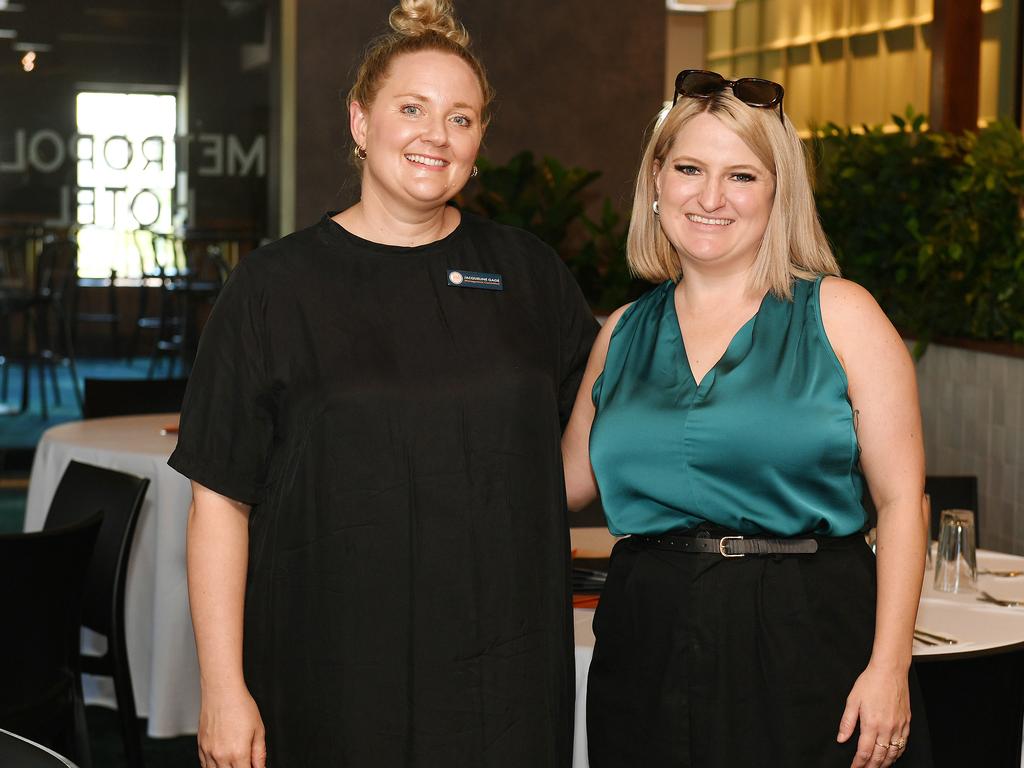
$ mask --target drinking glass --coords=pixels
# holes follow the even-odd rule
[[[940,534],[935,566],[934,589],[946,592],[957,592],[973,589],[977,579],[977,572],[973,512],[968,510],[952,509],[942,511],[940,521]]]
[[[922,514],[925,524],[925,537],[926,551],[925,570],[930,570],[933,564],[931,548],[932,540],[930,539],[931,521],[931,503],[930,494],[924,493],[922,499]]]

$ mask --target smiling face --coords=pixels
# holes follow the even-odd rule
[[[442,206],[458,192],[469,178],[482,138],[481,112],[483,107],[483,96],[478,79],[469,65],[457,56],[439,51],[427,50],[397,56],[391,63],[389,73],[368,110],[355,101],[350,105],[350,127],[357,145],[366,149],[361,192],[364,202],[374,199],[396,211],[403,209],[427,210]]]
[[[660,226],[685,265],[688,261],[743,268],[753,265],[771,213],[775,187],[775,178],[740,137],[712,115],[702,112],[680,129],[662,164],[655,163],[655,183],[660,209]]]

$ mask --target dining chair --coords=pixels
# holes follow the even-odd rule
[[[0,765],[12,768],[78,768],[69,759],[51,750],[24,737],[0,728]]]
[[[977,476],[948,476],[928,475],[925,479],[925,493],[930,496],[930,507],[931,511],[929,536],[933,540],[938,539],[940,527],[941,511],[947,509],[965,509],[973,512],[975,519],[975,545],[979,545],[980,531]],[[871,528],[877,526],[877,511],[865,483],[862,504],[867,514],[867,527]]]
[[[0,534],[0,582],[6,586],[0,593],[0,610],[5,626],[0,636],[0,726],[65,754],[70,754],[84,768],[92,766],[80,676],[80,628],[85,597],[85,578],[103,519],[102,513],[91,513],[76,520],[73,524],[33,533]]]
[[[8,399],[10,364],[13,360],[14,344],[14,336],[11,319],[21,311],[22,305],[26,305],[30,299],[29,277],[26,271],[28,239],[23,235],[8,235],[0,238],[0,402]]]
[[[22,410],[27,409],[28,401],[30,369],[34,366],[37,370],[41,412],[44,419],[48,419],[47,378],[48,373],[56,404],[61,405],[60,390],[57,379],[58,365],[66,362],[72,379],[74,396],[81,408],[81,398],[71,332],[69,303],[72,299],[77,272],[77,244],[73,239],[53,236],[47,238],[35,262],[32,289],[26,300],[13,307],[8,314],[12,316],[20,315],[21,339],[11,357],[23,363],[22,398]]]
[[[183,244],[186,265],[180,290],[182,300],[179,306],[181,311],[180,329],[181,333],[179,355],[186,371],[190,370],[196,355],[205,306],[209,310],[215,303],[230,274],[230,269],[221,244],[187,240]]]
[[[142,278],[139,284],[138,309],[127,359],[132,360],[138,352],[138,344],[143,331],[155,333],[148,377],[153,378],[159,360],[164,357],[169,358],[168,378],[172,377],[174,364],[180,350],[182,334],[181,307],[183,301],[181,297],[182,280],[187,268],[182,242],[171,234],[156,231],[144,227],[140,227],[132,233]],[[150,309],[150,294],[155,283],[157,290],[157,306],[155,310]]]
[[[104,514],[93,557],[84,582],[83,626],[106,636],[108,649],[103,656],[81,655],[81,671],[87,674],[113,677],[123,747],[128,768],[139,768],[143,765],[141,740],[128,661],[125,633],[125,592],[128,566],[134,532],[149,480],[125,473],[71,460],[61,479],[47,513],[44,530],[66,526],[98,510]]]
[[[120,345],[119,340],[120,314],[116,281],[117,273],[115,269],[111,268],[107,277],[81,277],[76,274],[70,311],[71,333],[72,342],[79,348],[79,327],[82,323],[105,325],[110,335],[111,351],[115,357],[119,356]],[[83,293],[83,289],[87,289],[92,299],[83,309],[81,300]],[[101,290],[106,302],[106,308],[99,307]]]
[[[927,475],[925,481],[925,493],[929,494],[931,506],[930,537],[935,540],[939,537],[941,512],[946,509],[965,509],[973,512],[975,520],[975,546],[979,546],[980,532],[978,493],[978,478],[972,475],[956,476]]]
[[[968,652],[949,657],[941,655],[915,657],[914,662],[931,741],[935,768],[962,768],[966,766],[1005,766],[1015,768],[1022,765],[1022,741],[1024,717],[1024,648],[1012,647],[1008,650]],[[915,735],[911,726],[911,739]]]
[[[188,379],[184,378],[162,379],[112,379],[86,378],[84,384],[83,418],[88,419],[124,415],[180,412]]]

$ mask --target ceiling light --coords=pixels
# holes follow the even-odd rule
[[[13,43],[12,49],[21,52],[49,52],[53,49],[51,44],[24,41]]]
[[[666,9],[671,12],[705,12],[723,10],[731,10],[736,4],[736,0],[696,0],[692,1],[686,0],[666,0]]]
[[[11,29],[4,29],[0,28],[0,39],[13,39],[17,37],[17,30]]]
[[[32,51],[29,51],[22,57],[21,62],[24,72],[31,72],[35,67],[36,53]]]

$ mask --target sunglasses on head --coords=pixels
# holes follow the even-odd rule
[[[674,106],[680,96],[707,99],[729,87],[736,98],[751,107],[764,108],[773,108],[778,104],[780,119],[784,125],[783,108],[784,87],[780,84],[760,78],[746,77],[735,80],[728,80],[718,73],[705,70],[686,69],[678,74],[675,83]]]

